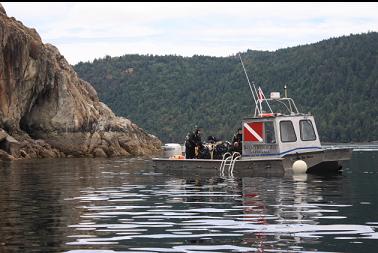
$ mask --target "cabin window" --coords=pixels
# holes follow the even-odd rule
[[[311,121],[309,120],[300,120],[300,135],[302,140],[305,141],[311,141],[316,140],[316,135]]]
[[[265,143],[276,143],[275,136],[274,126],[272,121],[268,121],[264,123],[265,125]]]
[[[284,142],[296,142],[297,140],[297,139],[293,125],[294,124],[290,121],[280,121],[280,127],[281,141]]]

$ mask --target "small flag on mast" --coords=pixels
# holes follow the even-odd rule
[[[265,96],[260,86],[258,89],[258,99],[260,103],[264,100],[262,99],[265,99]]]

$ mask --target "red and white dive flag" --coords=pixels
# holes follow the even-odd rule
[[[243,129],[244,141],[259,142],[263,142],[263,137],[264,139],[263,132],[263,122],[252,122],[250,123],[244,123],[243,125]]]
[[[260,103],[261,101],[262,103],[263,99],[265,99],[265,96],[260,86],[258,89],[258,99]]]

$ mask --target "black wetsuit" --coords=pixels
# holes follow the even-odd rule
[[[191,159],[196,158],[195,153],[195,148],[198,147],[202,147],[202,144],[201,137],[198,133],[192,132],[187,137],[185,142],[186,158],[187,159]]]
[[[232,145],[232,151],[235,152],[239,152],[241,155],[242,151],[242,134],[238,133],[233,136]],[[238,143],[238,147],[234,146],[235,141],[236,142]]]

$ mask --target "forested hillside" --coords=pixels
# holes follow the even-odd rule
[[[254,109],[253,100],[242,67],[237,56],[221,57],[195,56],[191,57],[140,55],[126,55],[119,57],[107,57],[84,63],[80,62],[75,68],[81,78],[90,82],[96,89],[100,98],[117,114],[129,118],[148,131],[156,135],[165,142],[183,142],[187,132],[197,125],[204,129],[204,137],[211,135],[225,139],[230,139],[244,117],[252,114]],[[371,33],[333,38],[312,44],[277,50],[273,52],[249,50],[241,54],[250,77],[257,85],[262,87],[266,95],[273,91],[280,91],[283,95],[283,86],[287,84],[289,96],[295,100],[300,111],[312,113],[315,117],[322,142],[333,141],[341,142],[378,140],[378,107],[376,102],[378,95],[378,33]]]

